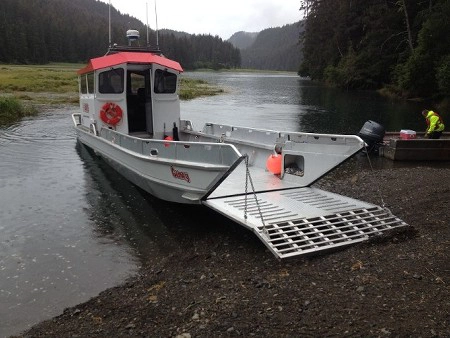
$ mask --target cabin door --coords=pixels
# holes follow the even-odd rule
[[[148,70],[129,70],[127,76],[127,104],[129,133],[145,132],[149,134],[153,134],[151,97],[150,78],[150,71]]]

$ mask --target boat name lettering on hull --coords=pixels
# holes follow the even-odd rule
[[[172,166],[169,168],[171,168],[172,176],[177,179],[183,180],[189,183],[191,182],[190,179],[189,174],[186,172],[184,172],[177,170]]]

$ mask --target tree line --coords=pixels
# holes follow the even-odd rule
[[[383,88],[407,98],[418,97],[440,99],[450,97],[450,0],[302,0],[301,7],[305,14],[305,31],[302,37],[304,58],[298,74],[344,88],[371,89]]]
[[[104,55],[108,48],[109,42],[108,4],[97,0],[0,0],[0,63],[43,64],[50,62],[85,62],[91,58]],[[159,33],[159,45],[164,55],[180,62],[185,69],[192,69],[204,67],[211,68],[235,68],[240,66],[240,51],[230,43],[222,40],[219,36],[201,35],[193,35],[165,30]],[[122,14],[111,6],[111,42],[120,45],[126,45],[126,30],[131,29],[136,29],[140,31],[141,39],[141,45],[146,45],[147,30],[145,25],[134,17]],[[156,45],[156,34],[155,30],[150,30],[149,43]]]

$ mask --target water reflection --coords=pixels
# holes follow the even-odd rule
[[[301,80],[299,90],[301,98],[300,105],[307,107],[306,114],[303,114],[301,120],[301,129],[306,131],[313,130],[318,132],[333,133],[344,133],[353,134],[358,132],[366,120],[374,120],[383,125],[388,130],[394,131],[404,129],[423,130],[423,119],[420,114],[423,105],[413,102],[393,101],[379,96],[376,92],[360,91],[355,92],[334,88],[326,88],[318,84],[314,84],[309,81]]]
[[[236,239],[252,237],[252,233],[220,215],[200,205],[184,205],[163,201],[156,198],[127,181],[98,156],[81,144],[77,142],[77,151],[82,159],[88,174],[86,178],[87,184],[86,192],[89,203],[88,213],[93,224],[94,230],[101,242],[111,240],[121,245],[126,242],[134,251],[135,256],[142,259],[141,263],[148,264],[156,263],[169,255],[175,255],[185,252],[197,241],[201,241],[218,233],[236,235]],[[261,244],[261,250],[265,250]],[[255,243],[259,243],[255,238]]]
[[[170,209],[162,220],[158,215],[161,209],[169,208],[170,204],[163,206],[161,201],[154,199],[149,204],[145,193],[122,177],[100,158],[96,156],[93,152],[78,142],[76,148],[86,170],[86,199],[89,204],[88,212],[96,233],[100,241],[106,241],[111,240],[120,245],[125,241],[134,251],[136,256],[141,256],[150,250],[154,256],[157,252],[166,253],[176,249],[176,242],[172,240],[166,225],[172,223],[170,216],[174,214]]]
[[[304,113],[303,107],[299,106],[300,94],[298,90],[299,78],[295,73],[278,74],[268,73],[234,73],[192,72],[183,75],[190,78],[196,78],[205,80],[209,83],[217,85],[225,90],[225,94],[212,97],[206,97],[189,101],[181,101],[182,118],[193,120],[195,129],[201,129],[204,123],[211,122],[269,129],[291,130],[298,130],[300,115]]]
[[[368,120],[374,120],[383,125],[387,130],[397,131],[404,129],[423,130],[424,122],[420,112],[423,108],[421,104],[413,102],[396,101],[384,98],[373,92],[361,91],[357,92],[325,87],[307,80],[299,78],[295,73],[270,73],[266,74],[256,73],[238,73],[188,72],[183,76],[202,79],[226,89],[227,94],[198,99],[181,103],[182,111],[182,117],[193,121],[198,130],[207,122],[228,123],[250,127],[295,131],[354,134],[358,133],[363,125]]]

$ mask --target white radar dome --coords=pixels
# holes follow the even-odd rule
[[[140,34],[138,30],[130,30],[132,29],[128,30],[127,31],[126,33],[128,40],[133,41],[138,40],[140,36]]]

